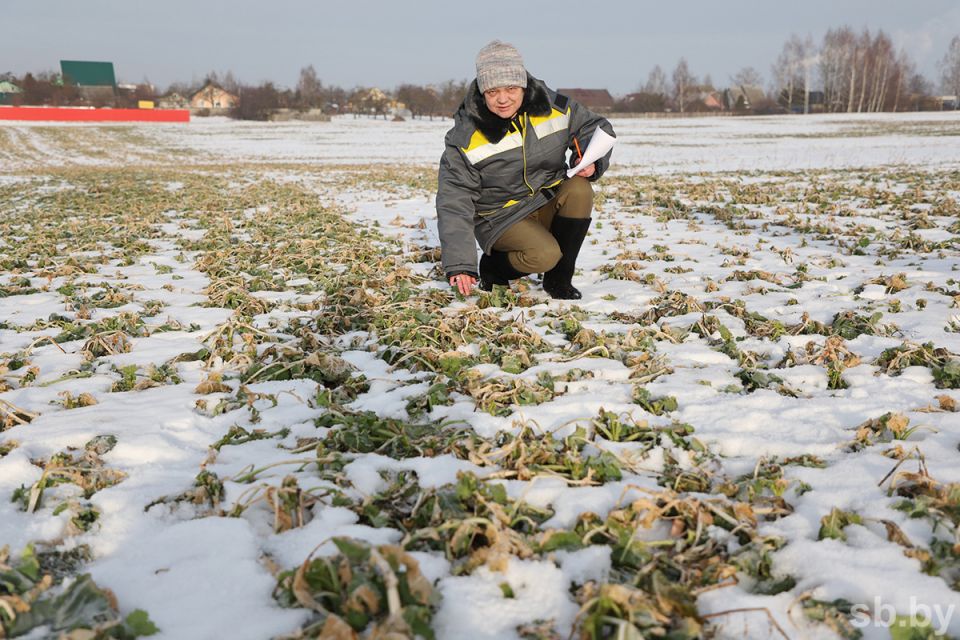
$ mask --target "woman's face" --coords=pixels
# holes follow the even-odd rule
[[[487,107],[491,112],[504,119],[510,119],[517,113],[522,103],[524,92],[524,88],[514,86],[486,90],[484,93],[485,102]]]

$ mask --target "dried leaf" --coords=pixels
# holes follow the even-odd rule
[[[888,540],[908,549],[913,549],[914,546],[906,535],[898,525],[890,520],[883,519],[879,521],[885,526],[887,534]]]
[[[194,394],[206,395],[214,393],[230,393],[234,390],[222,382],[222,375],[218,373],[212,373],[194,389]]]
[[[351,591],[347,599],[344,604],[344,611],[354,611],[360,613],[365,613],[374,616],[378,614],[380,610],[379,596],[375,590],[368,584],[361,584]]]
[[[329,614],[325,621],[318,637],[331,640],[357,640],[359,636],[343,619],[334,614]]]
[[[909,418],[901,414],[892,414],[887,421],[887,426],[894,435],[899,439],[905,431],[909,424]]]
[[[938,401],[940,409],[950,412],[956,412],[958,409],[956,400],[952,397],[944,394],[936,397]]]
[[[306,575],[313,558],[309,558],[303,563],[302,563],[295,573],[292,581],[291,590],[297,601],[303,607],[319,612],[325,612],[324,607],[313,597],[311,589],[306,579]]]

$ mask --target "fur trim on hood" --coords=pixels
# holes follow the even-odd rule
[[[491,112],[486,106],[483,95],[479,90],[477,82],[475,79],[469,89],[463,103],[463,108],[467,116],[477,129],[492,143],[497,143],[507,135],[511,127],[509,119],[504,119]],[[520,111],[535,116],[545,116],[550,114],[552,110],[551,102],[545,84],[527,73],[527,85]]]

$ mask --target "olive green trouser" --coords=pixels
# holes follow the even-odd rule
[[[561,251],[555,237],[549,232],[554,216],[583,219],[590,217],[593,203],[593,191],[589,181],[585,178],[578,176],[562,181],[557,196],[524,219],[510,226],[494,244],[493,249],[498,251],[507,252],[510,264],[517,270],[524,273],[544,273],[554,267],[560,259]]]

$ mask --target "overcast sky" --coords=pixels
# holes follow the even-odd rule
[[[120,82],[151,81],[162,90],[175,81],[202,80],[208,71],[232,71],[240,81],[253,85],[269,79],[282,86],[295,86],[300,68],[313,63],[324,85],[394,87],[403,82],[423,84],[474,77],[474,58],[478,49],[495,37],[517,45],[529,71],[554,87],[606,88],[618,96],[635,90],[656,63],[669,74],[682,55],[698,78],[708,74],[719,87],[741,68],[753,65],[769,82],[770,68],[790,33],[810,34],[818,44],[827,29],[844,25],[885,31],[908,52],[925,75],[939,84],[937,65],[953,36],[960,35],[960,0],[663,0],[656,2],[637,0],[515,0],[511,2],[395,1],[348,0],[303,2],[291,0],[0,0],[0,72],[57,70],[61,59],[113,61]]]

